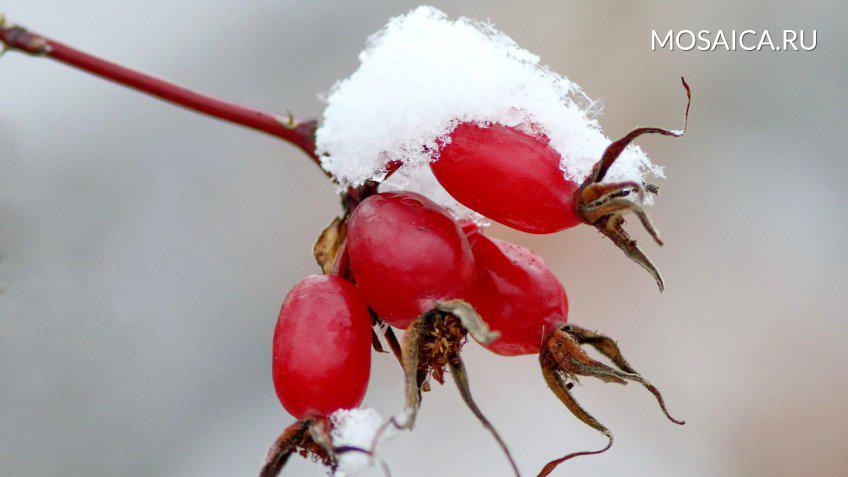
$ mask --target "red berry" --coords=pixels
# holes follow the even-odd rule
[[[579,185],[565,178],[560,167],[561,155],[549,145],[547,136],[529,134],[516,129],[497,124],[483,127],[470,123],[462,123],[450,134],[450,141],[441,147],[438,160],[432,163],[431,167],[438,181],[457,201],[491,219],[519,230],[531,233],[551,233],[577,225],[582,222],[574,207],[574,195]]]
[[[501,333],[500,338],[485,346],[493,352],[507,356],[539,353],[543,342],[549,334],[567,324],[568,304],[565,290],[540,257],[525,248],[503,241],[486,237],[478,231],[471,231],[469,236],[476,263],[476,273],[474,283],[469,293],[469,301],[491,329]]]
[[[441,207],[419,194],[408,192],[377,194],[366,199],[354,210],[349,223],[348,244],[350,267],[357,287],[380,318],[397,327],[404,329],[421,314],[434,308],[436,301],[462,298],[473,275],[474,267],[473,257],[467,239],[456,222]]]
[[[299,420],[309,417],[326,416],[340,409],[356,408],[361,402],[367,387],[370,371],[371,349],[371,317],[366,305],[352,284],[336,276],[324,275],[313,275],[300,282],[287,295],[281,309],[274,335],[272,368],[274,385],[280,402],[289,413]]]

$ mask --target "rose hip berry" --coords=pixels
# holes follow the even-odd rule
[[[438,181],[457,201],[491,219],[521,231],[538,234],[556,232],[582,223],[572,202],[578,185],[566,179],[560,168],[561,155],[549,145],[549,139],[543,135],[531,135],[516,129],[497,124],[484,127],[469,123],[461,123],[451,133],[449,142],[440,149],[438,160],[432,163],[431,167]]]
[[[614,340],[606,336],[572,324],[567,324],[568,306],[565,290],[541,258],[524,248],[507,242],[486,237],[478,227],[469,222],[463,222],[462,228],[469,238],[475,258],[476,268],[474,283],[469,293],[469,299],[489,327],[501,335],[497,341],[482,344],[489,350],[507,356],[538,353],[543,377],[550,388],[572,414],[586,424],[603,433],[608,439],[608,444],[600,450],[572,453],[547,463],[537,476],[546,476],[561,463],[576,456],[603,453],[612,446],[612,433],[578,404],[569,392],[579,376],[593,377],[605,382],[624,384],[631,381],[641,384],[655,396],[662,410],[673,423],[684,424],[670,416],[659,390],[645,379],[626,361]],[[613,366],[597,361],[583,351],[581,345],[589,345],[610,360]]]
[[[609,183],[602,182],[611,166],[631,142],[643,134],[658,134],[681,137],[685,132],[689,106],[687,102],[683,131],[654,128],[638,128],[609,145],[589,176],[580,185],[564,177],[562,168],[568,168],[568,164],[550,144],[547,136],[497,124],[482,126],[470,123],[460,123],[439,150],[438,159],[430,164],[438,181],[457,201],[491,219],[524,232],[540,234],[552,233],[584,223],[594,226],[653,276],[661,290],[665,287],[659,272],[623,229],[623,213],[634,212],[658,244],[663,245],[643,206],[646,185],[632,181]],[[691,93],[687,84],[682,82],[691,103]],[[654,193],[656,187],[647,186]]]
[[[357,206],[350,219],[347,242],[351,271],[357,286],[368,303],[381,319],[397,327],[404,329],[421,314],[436,308],[436,302],[462,298],[473,275],[474,265],[472,254],[466,238],[457,224],[442,208],[430,200],[416,193],[403,192],[399,193],[382,193],[369,197]]]
[[[361,403],[367,387],[370,371],[371,349],[371,317],[366,305],[353,285],[338,277],[327,275],[313,275],[303,280],[290,291],[282,306],[274,333],[272,370],[274,384],[279,400],[289,413],[300,420],[312,417],[327,416],[337,410],[355,408]]]
[[[483,425],[495,438],[507,457],[515,474],[519,475],[517,466],[506,445],[475,403],[471,395],[465,366],[459,354],[469,332],[481,343],[490,343],[499,335],[490,331],[471,305],[463,300],[474,275],[474,260],[467,238],[456,221],[434,202],[415,192],[373,194],[361,202],[350,216],[347,239],[349,267],[358,289],[379,318],[392,325],[406,330],[401,347],[401,363],[404,369],[405,401],[404,412],[388,422],[401,429],[413,429],[423,390],[429,390],[430,377],[444,383],[445,369],[449,369],[464,401]]]
[[[548,335],[566,324],[568,313],[568,304],[565,290],[540,257],[523,247],[485,236],[477,230],[472,230],[469,236],[476,264],[475,280],[469,294],[469,301],[492,330],[500,332],[500,338],[484,346],[493,352],[507,356],[538,353],[544,340]]]

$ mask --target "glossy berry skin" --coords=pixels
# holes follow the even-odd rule
[[[490,328],[501,333],[500,338],[485,346],[493,352],[508,356],[539,353],[543,341],[549,333],[567,324],[568,304],[565,290],[541,258],[525,248],[503,241],[486,237],[479,231],[467,228],[476,262],[476,271],[474,283],[469,294],[469,300]]]
[[[327,416],[337,410],[355,408],[362,402],[367,386],[370,372],[371,350],[371,319],[367,306],[351,283],[335,276],[327,275],[313,275],[300,282],[287,295],[282,306],[274,333],[272,370],[274,385],[280,402],[291,415],[300,420],[310,417]]]
[[[440,184],[460,203],[493,220],[521,231],[538,234],[552,233],[580,224],[581,220],[574,208],[574,195],[579,185],[565,178],[560,168],[561,156],[550,146],[547,136],[529,134],[516,129],[497,124],[483,127],[470,123],[461,123],[453,131],[448,142],[440,148],[439,158],[430,165]]]
[[[357,287],[380,318],[394,326],[404,329],[421,314],[434,308],[435,301],[463,298],[474,271],[474,261],[467,239],[457,223],[441,207],[419,194],[408,192],[390,192],[371,196],[358,205],[350,219],[347,243],[351,270]]]

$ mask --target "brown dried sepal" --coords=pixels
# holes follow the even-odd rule
[[[687,95],[687,105],[685,110],[683,130],[677,131],[652,127],[637,128],[618,140],[611,143],[604,152],[601,158],[595,165],[592,172],[575,193],[575,205],[577,213],[584,222],[595,227],[606,236],[632,260],[641,266],[653,276],[660,290],[664,291],[664,282],[659,272],[650,260],[638,247],[636,243],[623,229],[624,220],[623,215],[628,212],[634,212],[659,246],[664,245],[643,206],[646,191],[657,194],[656,186],[631,181],[614,183],[602,183],[609,169],[620,156],[623,151],[638,137],[645,134],[658,134],[682,138],[686,131],[691,103],[691,91],[685,80],[680,78]]]
[[[429,377],[433,377],[443,385],[444,370],[454,355],[458,357],[462,347],[467,340],[465,334],[470,333],[477,340],[483,343],[490,343],[500,336],[498,332],[491,331],[473,307],[462,299],[437,302],[434,309],[424,313],[407,328],[401,346],[402,363],[406,382],[406,412],[410,418],[408,430],[412,428],[420,402],[420,391],[429,391]]]
[[[403,366],[403,362],[401,346],[399,341],[396,336],[391,326],[387,325],[383,328],[383,335],[389,347],[401,366]]]
[[[550,388],[572,414],[582,422],[604,434],[608,439],[607,445],[601,450],[572,453],[548,463],[538,475],[542,477],[548,475],[559,464],[575,456],[598,454],[607,450],[612,446],[613,437],[609,429],[587,412],[573,397],[570,391],[579,376],[594,377],[608,383],[626,384],[630,381],[639,383],[654,395],[667,418],[677,424],[682,425],[686,423],[674,418],[669,414],[659,390],[636,371],[623,356],[615,340],[605,335],[574,325],[568,325],[550,334],[539,355],[543,377]],[[590,345],[611,361],[615,367],[611,367],[594,359],[584,352],[581,345]]]
[[[323,273],[327,274],[332,273],[334,267],[339,253],[342,249],[346,239],[348,230],[347,221],[337,216],[322,232],[313,247],[313,255],[316,261],[321,268]]]
[[[375,454],[374,449],[368,450],[353,446],[335,446],[331,434],[333,426],[331,420],[325,417],[301,420],[286,428],[270,449],[259,473],[259,477],[275,477],[280,474],[291,455],[296,453],[307,459],[323,464],[334,476],[338,466],[338,455],[350,452],[364,453],[374,460]],[[385,463],[380,462],[385,474],[391,475]]]
[[[442,312],[438,312],[431,315],[426,332],[422,334],[419,346],[420,359],[419,370],[427,374],[423,383],[426,384],[430,377],[443,384],[445,371],[453,358],[458,356],[461,349],[467,341],[467,332],[461,324],[460,320],[451,314]]]
[[[296,453],[331,468],[335,467],[335,460],[329,433],[330,421],[325,418],[299,421],[287,427],[272,445],[259,472],[259,477],[275,477],[281,473],[292,454]]]
[[[465,403],[482,424],[494,437],[506,456],[516,476],[520,476],[517,465],[503,440],[489,421],[478,407],[471,394],[468,375],[460,353],[469,333],[481,342],[488,343],[498,338],[500,333],[491,331],[471,305],[462,300],[451,300],[437,303],[435,308],[423,314],[409,325],[404,334],[401,345],[402,363],[404,369],[405,397],[404,411],[401,415],[390,418],[378,432],[374,440],[375,444],[390,425],[400,430],[410,430],[414,427],[421,400],[421,392],[429,390],[429,377],[431,377],[443,385],[445,368],[449,368],[451,374]]]

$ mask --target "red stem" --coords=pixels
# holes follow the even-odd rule
[[[298,120],[224,101],[174,84],[91,55],[59,42],[29,31],[22,27],[6,23],[0,14],[0,39],[4,46],[4,50],[14,50],[37,56],[45,56],[87,72],[191,110],[267,133],[297,146],[309,155],[315,162],[320,163],[315,152],[315,132],[318,122],[314,120]]]

